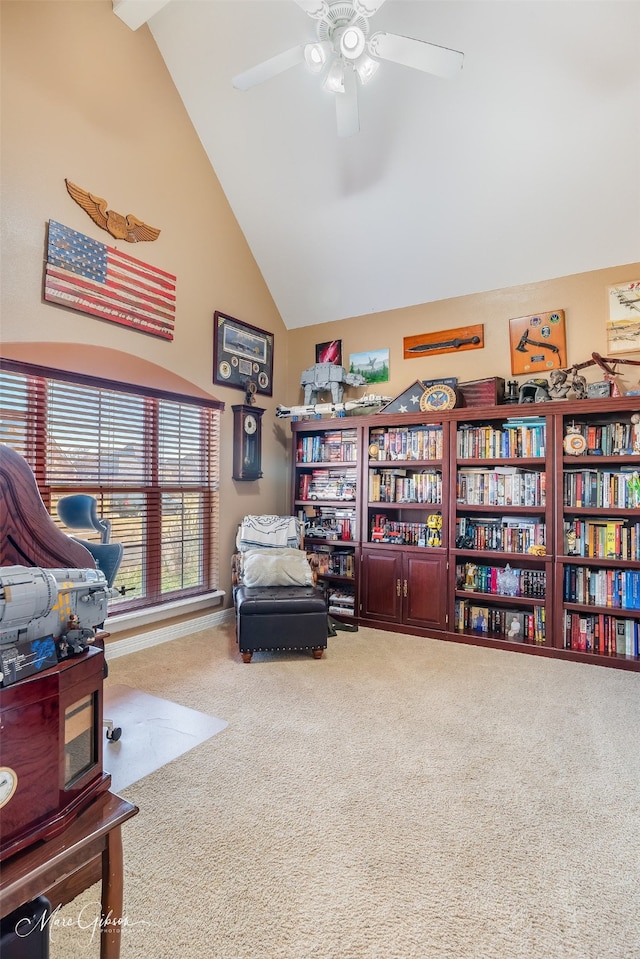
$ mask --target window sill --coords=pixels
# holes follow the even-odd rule
[[[225,591],[218,590],[200,596],[176,601],[171,603],[156,607],[108,616],[104,628],[112,635],[158,623],[182,615],[210,609],[221,605],[225,596]]]

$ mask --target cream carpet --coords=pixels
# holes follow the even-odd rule
[[[366,629],[332,638],[322,661],[302,654],[256,655],[249,666],[239,661],[230,625],[114,660],[109,678],[229,721],[227,729],[122,792],[142,810],[124,829],[126,926],[121,959],[558,959],[639,959],[640,947],[640,675]],[[53,929],[52,959],[82,959],[99,954],[86,923],[100,890],[94,887],[62,911],[70,925]]]

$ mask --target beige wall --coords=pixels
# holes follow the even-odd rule
[[[395,397],[417,379],[428,380],[440,377],[456,377],[462,382],[489,376],[498,376],[525,382],[527,377],[511,377],[508,319],[561,309],[565,311],[567,350],[567,362],[571,364],[589,360],[593,351],[607,356],[606,323],[609,314],[608,287],[619,283],[640,279],[640,262],[512,288],[467,296],[354,318],[344,322],[326,324],[290,331],[288,335],[289,355],[288,385],[285,402],[289,405],[302,402],[302,391],[299,384],[300,372],[315,361],[315,344],[342,338],[343,365],[348,368],[350,352],[389,348],[390,354],[390,382],[379,385],[379,391]],[[403,337],[484,323],[484,349],[403,359]],[[627,389],[640,389],[640,368],[621,365],[617,368]],[[583,371],[589,382],[602,379],[602,371],[594,367]],[[360,395],[361,390],[348,389],[344,395]],[[625,356],[640,361],[640,353]]]
[[[389,347],[391,379],[383,391],[395,396],[418,378],[457,376],[461,381],[495,374],[509,379],[508,318],[560,308],[566,311],[569,362],[586,360],[593,350],[606,354],[607,285],[640,277],[639,263],[566,278],[403,309],[287,332],[284,326],[146,26],[133,33],[113,15],[111,0],[59,0],[49,3],[5,0],[0,5],[1,47],[2,353],[71,369],[94,369],[109,377],[152,382],[184,391],[187,380],[197,392],[216,396],[228,406],[223,415],[221,541],[222,588],[230,588],[224,557],[230,554],[237,522],[247,512],[288,512],[289,423],[275,418],[275,404],[301,402],[300,372],[315,361],[315,343],[341,338],[345,365],[351,352]],[[178,296],[175,339],[170,343],[43,302],[42,290],[46,224],[52,218],[104,242],[116,243],[95,225],[65,192],[65,177],[108,200],[108,205],[121,213],[132,213],[163,231],[157,241],[136,246],[121,244],[130,253],[176,275]],[[275,333],[274,397],[259,399],[264,408],[263,481],[243,484],[231,481],[232,404],[242,401],[242,393],[212,385],[212,327],[215,308]],[[403,361],[402,336],[478,323],[485,324],[485,350]],[[637,386],[636,371],[628,367],[627,384]]]
[[[222,431],[221,586],[229,590],[228,562],[238,520],[247,512],[288,512],[288,470],[282,447],[289,444],[273,415],[280,388],[259,403],[266,408],[263,458],[265,479],[256,483],[232,482],[232,404],[242,402],[243,392],[212,385],[213,314],[216,309],[275,333],[275,381],[284,382],[287,359],[287,337],[282,322],[146,25],[134,33],[113,15],[111,0],[36,2],[5,2],[1,2],[2,246],[1,338],[3,354],[71,369],[87,369],[87,349],[94,350],[93,371],[111,377],[148,382],[150,368],[161,381],[159,385],[185,390],[184,379],[226,403]],[[175,340],[168,342],[44,302],[42,296],[46,225],[51,218],[178,276]],[[66,192],[65,177],[108,200],[108,206],[124,214],[132,213],[162,231],[157,241],[135,245],[114,240],[91,221]]]

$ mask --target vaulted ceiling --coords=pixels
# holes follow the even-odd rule
[[[448,80],[390,62],[382,62],[371,82],[359,89],[360,133],[343,139],[336,134],[335,96],[301,63],[244,92],[233,88],[232,77],[276,54],[316,38],[315,21],[291,0],[114,0],[114,11],[132,27],[147,23],[287,328],[293,328],[546,279],[640,260],[640,1],[596,0],[387,0],[371,19],[372,31],[388,31],[464,52],[464,68]]]

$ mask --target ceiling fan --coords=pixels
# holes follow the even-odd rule
[[[417,39],[384,32],[370,34],[369,20],[380,8],[386,0],[294,0],[316,22],[317,42],[299,44],[237,75],[232,81],[234,88],[246,90],[302,62],[313,74],[323,75],[323,88],[336,94],[336,110],[338,135],[342,137],[350,136],[359,132],[359,117],[357,93],[358,81],[364,85],[373,77],[379,66],[379,60],[387,60],[445,78],[453,76],[462,66],[463,53]]]

